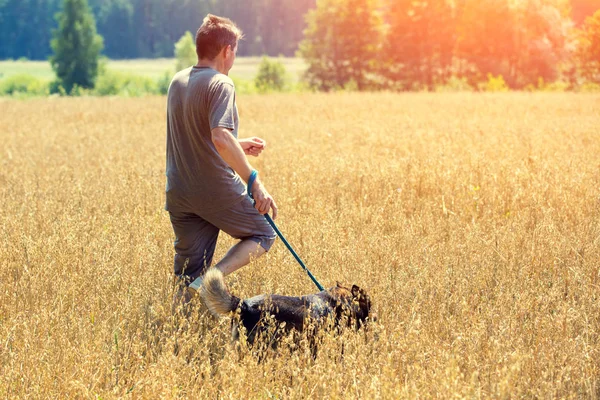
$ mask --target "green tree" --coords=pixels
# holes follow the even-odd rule
[[[74,87],[93,88],[98,71],[100,53],[103,47],[102,37],[96,33],[95,19],[90,10],[86,0],[64,0],[62,11],[57,16],[59,26],[53,33],[54,39],[50,42],[54,53],[50,61],[60,83],[67,93],[71,93]]]
[[[593,82],[600,83],[600,8],[593,16],[586,19],[582,29],[579,34],[578,58],[580,63],[582,76],[587,80]]]
[[[574,21],[578,26],[583,24],[586,18],[593,15],[597,10],[600,10],[600,0],[570,0],[571,10],[571,15]]]
[[[459,59],[457,70],[457,75],[467,77],[471,85],[475,86],[479,83],[487,80],[488,73],[494,76],[502,75],[512,87],[513,81],[508,77],[513,76],[514,67],[516,60],[517,49],[515,40],[517,25],[516,15],[510,9],[509,0],[461,0],[459,4],[457,30],[458,41],[456,54]]]
[[[568,55],[567,43],[568,39],[568,34],[572,24],[571,20],[567,17],[570,11],[565,10],[561,0],[531,0],[523,4],[518,3],[512,12],[517,16],[516,43],[518,47],[514,58],[512,82],[516,82],[516,87],[522,87],[528,85],[534,85],[538,82],[553,82],[561,75],[561,68]]]
[[[240,7],[240,0],[214,0],[206,2],[210,4],[209,11],[215,14],[229,17],[241,28],[246,38],[238,51],[238,55],[243,56],[265,54],[271,56],[283,55],[288,56],[293,56],[298,48],[298,43],[303,39],[303,31],[306,26],[305,15],[308,10],[315,7],[316,0],[243,0],[244,7]]]
[[[188,30],[194,33],[207,13],[227,16],[236,22],[245,33],[246,38],[238,52],[239,56],[267,54],[274,57],[280,54],[292,56],[296,50],[306,24],[304,17],[307,10],[314,7],[316,0],[244,0],[242,8],[239,0],[88,0],[88,4],[96,20],[97,30],[104,40],[103,54],[111,58],[173,57],[173,44]],[[30,59],[45,60],[53,53],[51,48],[52,30],[57,27],[57,22],[53,17],[61,8],[63,0],[0,0],[0,59],[26,57]]]
[[[455,17],[455,7],[453,1],[445,0],[396,0],[390,2],[390,9],[388,15],[390,22],[390,28],[385,45],[387,62],[384,69],[386,76],[398,83],[394,85],[402,89],[416,89],[422,87],[432,89],[436,83],[442,83],[450,77],[456,40]]]
[[[133,58],[137,56],[137,51],[133,23],[133,6],[129,0],[105,0],[100,5],[96,18],[98,31],[102,36],[104,40],[104,54],[113,59],[120,59]]]
[[[272,56],[276,56],[281,54],[290,56],[294,54],[297,49],[299,43],[302,39],[302,31],[306,28],[305,15],[307,11],[315,6],[315,0],[253,0],[256,1],[262,1],[263,5],[256,16],[257,20],[258,34],[264,47],[261,52]]]
[[[505,79],[507,85],[512,88],[521,88],[531,85],[537,85],[540,78],[545,82],[553,81],[559,76],[561,64],[567,56],[567,37],[569,22],[563,0],[530,0],[519,2],[508,0],[460,0],[460,18],[457,28],[457,55],[461,62],[458,74],[469,77],[472,84],[483,81],[488,74],[495,76],[500,75]]]
[[[372,84],[383,37],[383,21],[379,12],[377,0],[321,0],[317,2],[317,8],[307,14],[308,27],[305,31],[305,39],[301,42],[299,54],[306,60],[308,67],[305,78],[312,87],[324,90],[328,90],[344,87],[348,85],[355,85],[359,90],[368,89]]]
[[[56,25],[52,17],[59,9],[58,0],[0,0],[0,59],[9,58],[17,59],[22,57],[38,60],[46,60],[51,53],[50,43],[51,37],[51,31]]]
[[[179,40],[175,45],[176,70],[179,71],[189,67],[196,64],[197,60],[197,57],[195,41],[191,33],[192,32],[187,31]]]
[[[271,90],[282,91],[285,87],[286,82],[285,78],[286,74],[285,67],[281,62],[275,60],[271,60],[267,57],[264,56],[259,66],[257,75],[255,79],[255,87],[261,92],[267,92]]]

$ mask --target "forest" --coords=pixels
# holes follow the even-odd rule
[[[246,38],[237,55],[243,56],[256,55],[293,56],[302,37],[305,25],[304,16],[309,9],[315,7],[316,0],[88,0],[96,21],[98,32],[104,39],[104,55],[112,59],[173,57],[173,44],[187,31],[196,32],[204,17],[208,13],[226,16],[235,21],[243,30]],[[45,60],[52,54],[50,43],[53,29],[57,27],[55,15],[61,10],[62,0],[0,0],[0,59],[16,59]]]
[[[227,16],[239,25],[245,35],[237,53],[241,56],[272,56],[301,57],[307,68],[302,78],[307,87],[325,91],[342,89],[419,91],[424,90],[481,90],[486,91],[555,89],[564,90],[598,90],[600,82],[600,0],[219,0],[88,0],[79,2],[89,21],[87,30],[99,33],[96,53],[113,60],[168,58],[174,57],[174,45],[187,32],[194,32],[208,13]],[[0,60],[45,60],[52,56],[51,41],[59,30],[56,26],[64,0],[0,0]],[[188,34],[190,60],[185,60],[186,65],[195,62],[193,36]],[[78,82],[81,87],[94,87],[96,72],[92,72],[88,83]],[[69,46],[71,34],[63,32],[63,43]]]
[[[317,0],[88,0],[96,20],[98,32],[104,39],[104,55],[112,59],[172,57],[174,43],[187,31],[195,32],[206,14],[212,13],[229,17],[243,29],[246,38],[238,53],[242,56],[258,55],[283,56],[294,56],[306,26],[305,17],[308,10],[315,8]],[[55,15],[60,11],[62,0],[0,0],[0,59],[17,59],[46,60],[51,54],[50,43],[53,29],[57,26]],[[581,25],[586,17],[592,15],[600,6],[600,0],[572,0],[564,3],[569,15],[577,26]],[[383,10],[406,2],[399,0],[389,0],[380,2]],[[387,20],[392,19],[392,15],[384,15]],[[461,4],[461,0],[447,3]],[[494,3],[508,3],[503,0]],[[501,20],[493,23],[501,25]]]

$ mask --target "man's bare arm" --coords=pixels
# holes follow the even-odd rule
[[[242,139],[238,139],[238,143],[239,142],[245,154],[253,156],[258,157],[266,147],[266,143],[263,139],[256,137],[252,137],[250,138]]]
[[[253,169],[249,163],[239,142],[233,135],[230,130],[222,127],[218,127],[211,130],[213,144],[220,155],[225,161],[243,180],[247,182]],[[274,200],[264,187],[261,181],[257,178],[252,188],[252,193],[256,203],[255,208],[262,214],[266,214],[272,209],[274,219],[277,215],[277,207]]]

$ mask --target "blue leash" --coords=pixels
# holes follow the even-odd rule
[[[263,216],[271,226],[282,241],[300,265],[307,273],[308,275],[320,291],[324,291],[323,287],[312,274],[310,270],[306,266],[285,238],[276,225],[268,213]],[[250,198],[255,202],[251,192],[251,188],[258,174],[256,170],[253,170],[248,180],[247,192]]]

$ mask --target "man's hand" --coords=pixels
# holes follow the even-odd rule
[[[257,179],[254,183],[251,189],[253,197],[256,203],[255,208],[263,215],[267,213],[272,209],[272,218],[276,220],[278,210],[277,206],[273,198],[266,190],[260,181]]]
[[[256,137],[250,137],[252,138],[240,139],[238,141],[244,152],[247,155],[255,156],[255,157],[259,156],[261,152],[265,149],[266,145],[266,141],[260,138]]]

